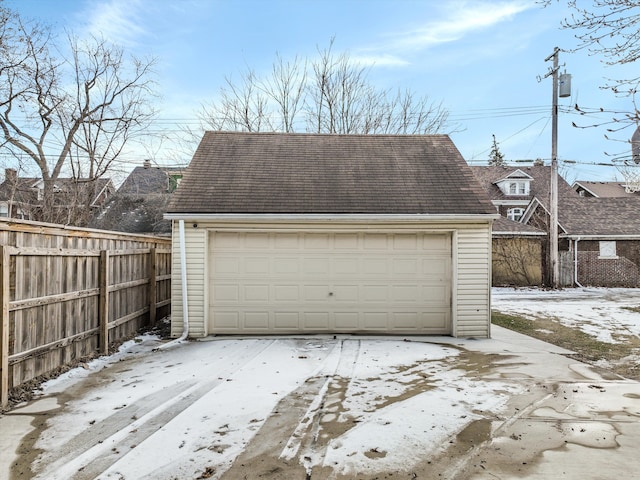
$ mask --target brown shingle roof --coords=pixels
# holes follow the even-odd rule
[[[572,187],[577,190],[580,187],[586,190],[594,196],[599,197],[621,197],[636,196],[640,197],[640,192],[630,193],[626,192],[625,187],[625,182],[613,181],[604,182],[594,181],[576,181]]]
[[[502,216],[495,220],[492,225],[492,233],[495,235],[546,235],[545,232],[533,226],[510,220]]]
[[[349,213],[382,214],[494,214],[496,210],[449,137],[445,135],[342,135],[223,132],[206,132],[169,206],[168,213],[224,213],[345,214]]]
[[[594,197],[567,199],[560,204],[558,212],[559,223],[568,235],[640,235],[640,197],[631,196],[623,198],[619,197],[603,198]]]

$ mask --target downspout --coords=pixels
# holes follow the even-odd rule
[[[183,342],[187,338],[189,331],[188,311],[187,268],[186,264],[185,237],[184,220],[180,219],[179,222],[179,237],[180,259],[181,283],[182,302],[183,306],[183,334],[178,338],[159,347],[154,350],[163,350]]]
[[[584,289],[583,285],[580,284],[578,280],[578,242],[580,241],[580,237],[577,237],[574,242],[574,283],[579,287]]]

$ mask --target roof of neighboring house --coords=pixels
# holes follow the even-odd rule
[[[576,181],[573,185],[574,190],[578,191],[579,189],[583,189],[593,196],[598,197],[627,197],[631,195],[640,196],[640,192],[628,193],[625,189],[625,181],[609,181],[605,182],[595,181]]]
[[[448,135],[345,135],[225,132],[206,132],[168,209],[169,213],[352,214],[495,214],[495,209]]]
[[[0,185],[0,201],[12,201],[28,203],[38,203],[38,185],[43,181],[39,178],[29,177],[17,177],[13,179],[5,179]],[[106,189],[113,189],[113,185],[111,179],[107,178],[100,178],[89,181],[85,179],[59,178],[54,182],[56,191],[62,193],[72,193],[78,189],[93,188],[95,185],[94,196],[91,202],[92,206],[98,200],[102,192]],[[61,196],[55,196],[54,201],[62,205],[67,204],[68,198]]]
[[[185,168],[179,167],[163,167],[137,166],[133,170],[125,180],[118,190],[118,193],[127,194],[137,194],[141,195],[161,193],[167,193],[169,190],[169,181],[168,176],[172,173],[179,174],[183,172]]]
[[[90,221],[89,226],[93,228],[143,234],[152,234],[156,235],[167,234],[171,233],[171,222],[163,219],[163,215],[169,202],[170,194],[148,194],[143,196],[139,195],[117,193],[110,197],[99,214]]]
[[[605,198],[589,197],[579,198],[567,199],[559,206],[558,215],[559,224],[566,234],[571,235],[640,235],[640,197],[615,197]]]
[[[546,205],[549,197],[551,172],[551,166],[535,165],[533,166],[476,166],[470,167],[475,175],[480,181],[492,200],[530,200],[536,197]],[[508,177],[518,171],[519,171],[531,177],[530,188],[530,193],[527,195],[505,195],[496,183]],[[558,175],[558,198],[561,199],[566,197],[572,198],[578,195],[564,179],[562,176]],[[512,178],[523,178],[520,175]]]
[[[514,235],[519,236],[521,235],[526,236],[547,235],[544,231],[529,225],[510,220],[504,217],[500,217],[493,222],[492,229],[492,235]]]

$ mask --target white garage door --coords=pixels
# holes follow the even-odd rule
[[[216,232],[211,234],[209,258],[210,285],[209,300],[209,334],[277,334],[338,332],[418,334],[451,334],[451,236],[446,234],[400,233],[288,233],[258,232]]]

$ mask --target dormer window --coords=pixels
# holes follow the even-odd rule
[[[506,176],[494,182],[494,183],[501,191],[505,196],[530,196],[530,186],[533,179],[531,176],[519,169],[517,169]]]
[[[508,195],[529,195],[529,181],[508,181]]]

